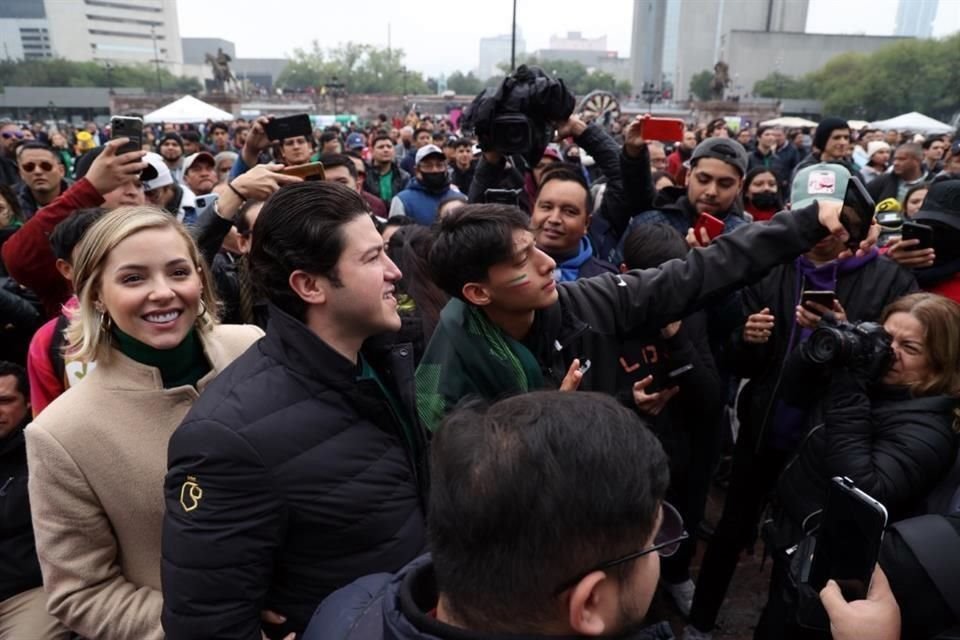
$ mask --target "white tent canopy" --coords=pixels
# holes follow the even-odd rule
[[[200,123],[209,120],[220,121],[233,119],[232,114],[210,105],[192,96],[187,95],[144,116],[144,122],[149,124],[156,123],[170,123],[179,124]]]
[[[797,117],[785,116],[762,122],[760,126],[770,126],[794,128],[816,127],[817,123],[803,118]]]
[[[870,127],[885,130],[907,131],[917,133],[934,134],[949,133],[955,130],[951,126],[917,112],[910,112],[887,120],[877,121],[870,123]]]

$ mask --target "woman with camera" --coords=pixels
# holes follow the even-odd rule
[[[863,326],[837,325],[825,338],[839,349],[825,350],[815,334],[794,351],[784,366],[785,388],[826,388],[821,401],[808,415],[821,417],[805,437],[795,457],[787,465],[778,483],[775,546],[780,550],[798,542],[813,530],[823,507],[831,477],[848,476],[856,486],[887,507],[890,524],[916,513],[925,497],[950,468],[956,456],[960,398],[960,304],[936,294],[918,293],[903,297],[887,306],[881,317],[886,335]],[[787,566],[775,551],[775,566],[770,600],[758,626],[757,637],[789,637],[778,626],[791,617],[783,610],[782,584]],[[791,405],[800,406],[797,398],[787,398]],[[818,379],[826,380],[826,387],[816,384]]]

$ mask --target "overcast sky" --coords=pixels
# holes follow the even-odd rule
[[[479,38],[510,32],[512,0],[488,0],[421,3],[402,0],[361,0],[354,2],[335,0],[178,0],[181,37],[220,37],[235,42],[238,57],[285,57],[297,47],[308,48],[315,38],[324,49],[346,41],[364,42],[384,47],[388,45],[388,23],[392,47],[404,49],[408,66],[433,75],[477,68]],[[629,0],[518,0],[517,21],[529,51],[548,47],[550,36],[578,30],[587,38],[607,35],[607,48],[618,52],[621,57],[629,57],[633,1]],[[807,30],[813,32],[889,35],[893,32],[898,0],[810,0]],[[934,36],[960,31],[960,0],[941,0]],[[709,3],[717,0],[689,0]]]

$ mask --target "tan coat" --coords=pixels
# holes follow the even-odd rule
[[[58,398],[26,429],[30,500],[38,554],[50,612],[76,633],[95,640],[162,640],[161,543],[168,441],[199,395],[191,385],[164,390],[159,370],[139,363],[114,350],[107,363],[100,362],[88,377]],[[212,370],[197,383],[200,390],[263,334],[256,326],[219,326],[201,338]]]

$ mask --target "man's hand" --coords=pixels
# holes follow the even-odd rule
[[[271,141],[266,133],[265,128],[270,119],[265,116],[259,116],[253,123],[250,129],[241,154],[244,162],[248,167],[252,167],[257,164],[260,153],[271,146]]]
[[[635,159],[640,158],[646,145],[646,141],[642,138],[643,121],[650,116],[637,116],[629,125],[625,132],[624,152],[629,157]]]
[[[147,165],[142,159],[146,152],[142,151],[135,151],[117,155],[117,149],[130,140],[127,138],[120,138],[109,141],[105,146],[103,150],[92,163],[85,177],[92,184],[99,194],[104,195],[137,178]]]
[[[586,130],[587,124],[581,120],[578,116],[574,114],[569,117],[565,122],[557,124],[557,139],[560,140],[570,137],[577,138]]]
[[[775,323],[775,317],[770,314],[770,309],[765,307],[760,312],[753,314],[748,317],[743,330],[743,339],[746,343],[753,344],[765,344],[770,340]]]
[[[578,389],[583,377],[583,373],[580,372],[580,360],[575,358],[571,364],[559,388],[560,391],[575,391]]]
[[[878,564],[874,571],[867,599],[847,602],[844,598],[838,585],[832,580],[828,581],[827,585],[820,593],[820,599],[830,619],[831,633],[834,640],[899,640],[901,624],[900,610],[884,573]]]
[[[916,238],[906,240],[900,239],[892,242],[886,255],[897,263],[906,268],[925,268],[933,266],[936,257],[934,249],[930,248],[922,249],[915,248],[920,244],[920,239]]]
[[[633,392],[634,400],[638,408],[643,412],[651,416],[655,416],[659,415],[667,404],[679,391],[679,387],[674,387],[650,394],[646,393],[645,389],[653,383],[653,376],[650,375],[645,378],[635,383],[633,387]]]
[[[836,298],[831,309],[814,302],[807,302],[806,305],[799,305],[795,308],[796,312],[796,323],[803,328],[812,330],[817,327],[823,315],[828,312],[832,312],[836,320],[840,322],[846,322],[847,318],[845,310]]]
[[[686,242],[691,249],[707,247],[711,242],[708,232],[706,227],[701,227],[699,231],[699,236],[696,234],[695,229],[692,227],[688,229],[686,237]]]
[[[843,207],[842,202],[818,200],[818,216],[820,224],[826,228],[831,234],[845,243],[849,240],[849,235],[841,222],[841,215]],[[860,244],[855,253],[856,256],[862,256],[866,254],[875,246],[880,235],[880,226],[875,220],[869,228],[867,236]],[[838,259],[843,259],[855,254],[849,249],[838,255]]]
[[[679,320],[669,324],[661,329],[661,336],[665,339],[670,339],[677,335],[680,330],[683,322]]]
[[[285,617],[271,610],[265,610],[261,612],[261,619],[269,624],[278,625],[282,624],[287,621]],[[295,640],[296,633],[290,633],[282,640]],[[268,640],[268,639],[265,633],[261,632],[261,636],[262,640]]]
[[[303,181],[300,177],[288,175],[278,172],[284,166],[280,164],[263,164],[255,166],[248,171],[234,179],[230,184],[241,193],[245,199],[266,200],[282,186]]]

